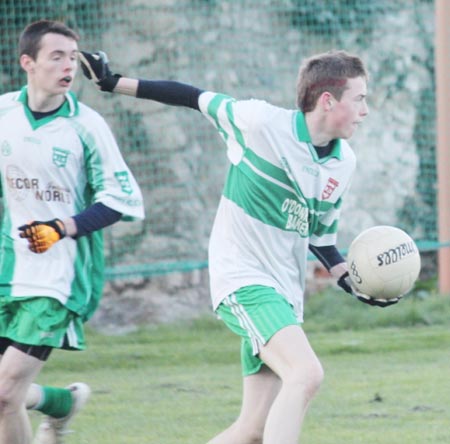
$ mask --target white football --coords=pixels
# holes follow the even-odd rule
[[[403,296],[411,290],[419,275],[421,264],[420,254],[414,241],[407,233],[400,229],[392,226],[375,226],[361,232],[351,243],[347,256],[347,261],[350,278],[354,286],[358,291],[374,298],[390,299]]]

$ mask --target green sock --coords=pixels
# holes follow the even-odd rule
[[[34,409],[54,418],[61,418],[67,416],[70,412],[72,407],[73,401],[72,395],[70,390],[63,388],[59,388],[47,386],[42,386],[42,398],[38,405]]]

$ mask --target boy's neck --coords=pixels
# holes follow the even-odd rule
[[[315,146],[319,147],[326,146],[334,139],[326,130],[325,125],[325,116],[319,115],[319,113],[313,111],[305,114],[305,119],[309,134],[311,138],[311,143]]]
[[[39,112],[48,112],[56,109],[60,107],[65,100],[65,94],[49,95],[39,90],[35,90],[31,85],[28,85],[28,106],[32,111]]]

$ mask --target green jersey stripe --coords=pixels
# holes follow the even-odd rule
[[[290,192],[294,194],[296,192],[294,188],[288,184],[282,181],[277,180],[277,178],[275,178],[269,174],[267,174],[259,169],[246,157],[244,157],[242,161],[245,165],[244,167],[243,165],[240,167],[245,168],[245,166],[249,167],[251,171],[278,186],[285,189]]]
[[[243,172],[247,169],[242,164],[238,167],[231,165],[225,186],[224,195],[245,211],[249,215],[262,222],[268,225],[283,229],[286,224],[286,220],[278,209],[287,195],[293,200],[295,199],[295,194],[284,190],[285,196],[281,195],[280,188],[275,186],[260,176]]]
[[[233,111],[232,106],[233,102],[232,101],[228,101],[226,105],[226,110],[229,121],[234,133],[235,139],[242,148],[244,151],[246,148],[244,138],[241,131],[239,129],[236,125],[234,119]]]
[[[292,184],[286,173],[283,169],[278,167],[259,156],[255,152],[248,148],[245,153],[245,157],[259,170],[264,172],[276,180],[288,186],[292,189]]]
[[[0,269],[2,272],[2,282],[5,283],[0,285],[0,294],[3,296],[7,296],[11,295],[11,283],[14,273],[16,258],[13,238],[5,233],[10,233],[12,228],[11,219],[9,211],[5,209],[5,213],[3,217],[2,226],[2,234],[0,238],[0,248],[3,253],[0,257]]]
[[[315,229],[313,234],[317,236],[322,236],[328,234],[333,234],[337,233],[338,229],[338,220],[334,220],[331,224],[332,225],[326,225],[320,222],[317,224],[317,228]]]
[[[222,94],[217,94],[211,101],[208,106],[207,111],[208,113],[213,119],[217,128],[226,141],[228,140],[228,135],[221,125],[219,119],[218,115],[218,111],[223,102],[230,99],[230,97]]]
[[[327,210],[308,208],[304,201],[300,198],[293,188],[289,187],[265,174],[257,170],[246,158],[238,166],[231,166],[224,189],[224,196],[234,202],[248,214],[266,224],[288,231],[298,231],[301,235],[314,234],[319,235],[337,232],[337,221],[333,220],[329,226],[319,219]],[[332,205],[327,202],[321,202],[322,207],[326,204],[329,209]]]
[[[308,218],[309,212],[303,203],[299,201],[294,191],[287,190],[270,181],[265,177],[254,173],[245,163],[241,163],[237,166],[231,165],[223,195],[228,198],[245,211],[245,213],[265,224],[287,231],[297,231],[302,238],[308,236]]]
[[[74,121],[69,122],[72,124],[81,140],[83,147],[85,159],[89,159],[89,164],[90,168],[87,170],[88,182],[92,187],[94,189],[104,189],[104,181],[103,170],[101,159],[99,154],[100,150],[93,135],[82,125]]]
[[[333,203],[315,198],[306,198],[299,188],[298,184],[293,185],[292,180],[288,178],[288,177],[284,169],[279,168],[260,157],[250,149],[247,149],[242,161],[248,165],[255,173],[264,177],[275,184],[292,192],[297,194],[298,199],[304,200],[309,209],[313,214],[320,215],[332,208],[340,206],[340,202]]]

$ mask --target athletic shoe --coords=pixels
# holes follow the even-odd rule
[[[67,387],[72,393],[73,403],[72,408],[69,414],[62,418],[56,418],[48,416],[45,416],[38,428],[32,444],[63,444],[65,435],[66,435],[72,432],[67,427],[77,413],[82,409],[90,396],[91,391],[88,385],[81,382],[71,384]]]

